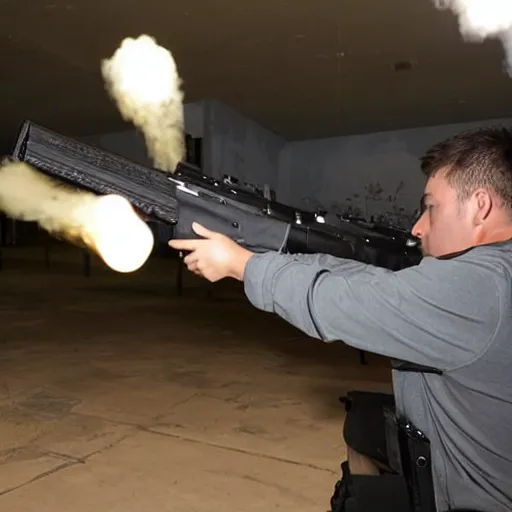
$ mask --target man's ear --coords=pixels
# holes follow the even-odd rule
[[[474,192],[472,200],[473,206],[473,221],[475,225],[480,225],[487,219],[495,205],[492,197],[487,190],[483,189],[479,189]]]

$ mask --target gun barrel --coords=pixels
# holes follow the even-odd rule
[[[28,163],[41,172],[78,188],[88,190],[98,195],[117,194],[127,198],[133,206],[148,216],[170,224],[177,222],[178,207],[174,194],[174,187],[168,180],[166,174],[161,171],[140,165],[128,159],[74,139],[61,135],[29,121],[25,121],[20,130],[12,154],[13,158]]]

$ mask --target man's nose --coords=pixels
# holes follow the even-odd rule
[[[414,225],[411,230],[411,234],[415,237],[419,239],[421,239],[423,234],[424,234],[424,228],[422,220],[423,219],[423,215],[421,215]]]

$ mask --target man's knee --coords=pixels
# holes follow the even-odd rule
[[[356,451],[348,445],[347,447],[347,459],[351,474],[356,475],[360,475],[377,476],[381,475],[379,469],[375,463],[371,458]]]
[[[362,392],[349,393],[345,399],[345,403],[346,415],[343,427],[343,438],[347,447],[361,456],[365,456],[367,460],[376,461],[385,465],[387,464],[387,450],[385,430],[384,412],[384,408],[388,403],[392,403],[393,397],[382,393]],[[368,467],[367,461],[362,463]]]

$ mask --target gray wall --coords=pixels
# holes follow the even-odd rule
[[[213,100],[205,103],[205,134],[204,141],[208,164],[205,168],[205,173],[219,179],[225,174],[236,176],[241,181],[247,181],[260,186],[268,184],[275,190],[278,184],[280,154],[285,145],[285,140],[257,123],[243,116],[227,106]]]
[[[140,133],[133,129],[125,131],[112,133],[98,134],[82,138],[83,141],[132,160],[143,165],[152,165],[147,153],[144,138]],[[185,130],[194,137],[202,137],[204,133],[204,107],[203,102],[197,102],[184,105]]]
[[[366,217],[385,213],[389,218],[402,208],[402,214],[398,214],[406,224],[417,208],[424,184],[424,179],[419,167],[419,158],[429,146],[449,136],[470,128],[505,123],[512,124],[512,118],[478,123],[440,126],[413,129],[290,143],[285,146],[280,156],[278,193],[281,200],[295,206],[311,208],[322,207],[331,211],[345,212],[351,207]]]
[[[512,118],[476,123],[439,126],[334,138],[286,143],[284,139],[217,101],[210,100],[185,105],[185,128],[192,136],[203,138],[204,173],[219,178],[226,173],[261,186],[267,183],[275,190],[279,201],[307,209],[320,208],[343,214],[351,210],[366,217],[382,215],[407,227],[419,203],[424,181],[419,168],[419,158],[431,144],[464,130],[485,125],[512,124]],[[142,163],[151,165],[147,156],[142,136],[133,131],[99,135],[87,138],[89,142]]]

